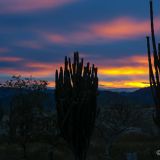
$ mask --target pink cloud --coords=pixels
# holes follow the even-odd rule
[[[0,69],[0,73],[2,74],[15,75],[20,75],[28,77],[30,76],[37,77],[44,77],[50,75],[50,72],[42,71],[41,72],[35,71],[27,71],[14,68],[2,68],[4,69]]]
[[[138,88],[147,87],[149,86],[148,69],[148,64],[147,53],[146,56],[139,55],[127,57],[112,59],[105,59],[103,60],[101,59],[95,62],[98,62],[96,63],[99,69],[98,70],[98,74],[100,78],[100,80],[99,84],[105,88]],[[109,77],[109,80],[106,79]]]
[[[17,41],[16,46],[28,48],[35,49],[41,49],[43,47],[42,44],[38,43],[40,42],[34,41],[20,41],[22,42],[18,42]]]
[[[23,60],[22,58],[18,57],[0,57],[0,62],[17,62]]]
[[[126,88],[135,87],[142,87],[149,86],[148,81],[148,67],[147,56],[137,55],[133,56],[127,57],[124,58],[108,59],[99,59],[95,60],[95,63],[92,59],[91,61],[96,64],[97,67],[98,65],[98,72],[100,83],[100,85],[102,85],[105,87],[117,88],[121,88],[126,87]],[[55,70],[60,68],[60,66],[64,66],[63,61],[62,59],[62,63],[51,63],[43,62],[31,61],[24,61],[24,63],[22,67],[8,67],[0,68],[0,74],[4,74],[13,75],[19,74],[25,77],[31,76],[31,75],[36,78],[41,78],[46,79],[49,77],[53,77],[53,81],[50,82],[49,86],[54,86],[54,78]],[[5,57],[0,59],[0,61],[16,62],[21,60],[20,58],[12,57]],[[85,65],[87,61],[85,58]],[[85,53],[84,56],[86,55]]]
[[[120,39],[124,39],[130,37],[136,37],[140,35],[145,35],[149,33],[150,29],[148,21],[140,21],[130,18],[125,18],[121,17],[121,18],[116,19],[110,22],[103,22],[99,24],[93,24],[90,28],[96,35],[101,37],[103,38]]]
[[[0,48],[0,53],[8,53],[10,50],[7,48]]]
[[[105,41],[111,41],[125,39],[131,39],[143,36],[145,37],[146,35],[150,34],[150,21],[148,20],[138,20],[131,17],[122,17],[109,21],[97,23],[94,23],[82,26],[83,30],[73,31],[73,32],[69,34],[53,33],[43,33],[43,34],[50,42],[60,44],[82,44],[87,42],[88,43],[97,43]],[[160,24],[160,20],[156,18],[155,21],[155,31],[158,33]]]
[[[96,37],[92,34],[90,34],[86,32],[74,32],[70,34],[65,34],[49,33],[43,33],[43,35],[47,41],[48,41],[54,44],[82,44],[86,42],[91,42],[96,41]]]
[[[110,40],[124,39],[128,39],[137,37],[141,36],[145,36],[149,34],[150,34],[150,20],[140,20],[130,17],[120,17],[108,22],[95,23],[88,26],[88,30],[98,38],[106,39]],[[159,30],[160,20],[157,18],[155,18],[155,31],[158,32]]]
[[[115,58],[111,59],[112,58],[107,59],[103,59],[95,60],[96,63],[99,68],[99,75],[108,76],[116,77],[118,78],[120,76],[127,76],[134,77],[134,76],[137,78],[143,76],[147,77],[148,80],[148,62],[147,53],[146,56],[139,55],[126,57]],[[135,76],[139,76],[137,77]]]
[[[55,74],[56,69],[59,69],[61,65],[62,67],[63,65],[64,64],[56,63],[51,63],[35,62],[27,62],[25,65],[25,67],[29,69],[33,69],[34,70],[30,72],[31,75],[39,77],[52,76],[54,77],[54,72]]]
[[[51,63],[35,62],[24,62],[24,64],[22,68],[16,67],[17,68],[11,67],[13,68],[8,67],[0,68],[0,74],[17,75],[21,75],[25,77],[25,76],[27,77],[32,76],[36,78],[43,77],[41,78],[45,77],[44,78],[49,76],[54,78],[54,74],[56,69],[58,69],[61,65],[62,64],[55,63]],[[12,59],[13,61],[14,61],[14,59]],[[15,62],[16,60],[15,58]],[[11,63],[11,60],[10,61]]]
[[[50,34],[46,33],[46,35],[44,32],[44,36],[50,41],[57,44],[58,42],[58,44],[61,43],[68,43],[67,37],[64,36],[59,34]]]
[[[48,8],[52,8],[56,7],[70,3],[77,1],[78,0],[25,0],[27,1],[21,0],[7,0],[3,1],[0,1],[0,6],[2,6],[0,12],[1,13],[7,13],[24,12],[32,11]]]
[[[25,66],[27,67],[41,69],[47,69],[53,71],[53,69],[57,68],[55,67],[59,67],[62,65],[58,63],[50,63],[36,62],[27,62]]]
[[[122,66],[126,67],[130,66],[134,67],[141,66],[148,68],[148,61],[147,52],[145,57],[145,55],[138,55],[138,54],[136,55],[123,57],[115,58],[108,58],[104,59],[102,58],[98,58],[92,61],[95,63],[99,66],[102,67],[108,67],[106,68],[115,67],[124,67]]]

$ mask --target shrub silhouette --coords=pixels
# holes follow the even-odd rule
[[[158,48],[157,50],[156,38],[155,40],[154,23],[153,7],[153,3],[154,2],[150,1],[150,13],[151,31],[152,44],[153,52],[153,63],[152,60],[151,50],[150,43],[150,38],[151,37],[147,36],[147,44],[148,54],[149,72],[149,76],[150,84],[156,108],[155,113],[154,115],[153,113],[153,119],[156,125],[160,128],[160,78],[159,80],[160,76],[160,43],[158,43]]]
[[[79,56],[78,52],[74,52],[74,61],[71,65],[71,59],[66,57],[65,58],[65,63],[64,70],[61,66],[59,73],[56,69],[55,77],[55,81],[56,87],[55,94],[58,122],[58,124],[62,137],[67,141],[73,152],[76,160],[85,160],[90,141],[91,136],[94,128],[97,111],[97,91],[98,85],[97,68],[94,67],[94,64],[91,68],[89,63],[87,63],[87,66],[83,66],[83,59],[79,60]]]
[[[13,76],[12,79],[5,82],[2,87],[12,88],[16,90],[15,94],[11,100],[10,104],[9,117],[7,125],[8,129],[8,137],[9,143],[16,143],[20,144],[23,149],[23,158],[27,160],[26,147],[27,143],[31,142],[31,139],[36,136],[38,136],[34,134],[38,132],[39,131],[44,132],[43,127],[39,125],[40,115],[43,119],[42,114],[44,111],[44,102],[47,98],[47,93],[46,95],[45,91],[47,88],[47,83],[46,81],[38,80],[34,80],[30,78],[26,78],[24,79],[20,76]]]

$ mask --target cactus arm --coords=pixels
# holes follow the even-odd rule
[[[156,97],[157,90],[156,83],[154,76],[153,70],[151,57],[150,44],[150,40],[148,36],[146,37],[147,39],[147,44],[148,58],[149,72],[149,79],[152,95],[153,97],[156,105],[156,107],[158,103]]]

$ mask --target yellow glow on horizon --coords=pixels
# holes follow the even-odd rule
[[[147,75],[148,73],[148,68],[144,67],[119,67],[119,68],[117,67],[115,68],[107,68],[99,69],[98,73],[101,75],[109,75],[116,76],[131,75]]]
[[[116,59],[102,59],[96,61],[99,62],[98,68],[99,86],[99,87],[108,88],[140,88],[147,87],[149,86],[148,79],[148,63],[147,56],[129,56],[131,57],[127,57]],[[35,78],[46,79],[49,77],[53,78],[53,80],[48,82],[48,87],[55,87],[54,76],[55,70],[60,68],[60,66],[64,66],[64,64],[62,63],[53,63],[33,62],[29,62],[24,65],[30,70],[28,71],[15,68],[4,68],[0,69],[0,73],[5,74],[12,75],[19,74],[25,77],[28,77],[32,75]],[[21,60],[17,58],[10,58],[9,60],[6,58],[0,59],[2,61],[17,61]],[[104,79],[105,81],[102,80]]]
[[[149,82],[145,80],[140,80],[136,81],[99,81],[99,87],[106,88],[140,88],[149,87]],[[53,87],[51,88],[55,87],[55,83],[54,81],[50,82],[52,81],[48,82],[48,87]]]
[[[105,81],[100,81],[99,83],[99,87],[102,86],[100,87],[109,88],[140,88],[149,87],[149,82],[145,80],[143,81],[144,80],[140,80],[136,81],[111,81],[113,82],[109,81],[111,82],[107,81],[109,82]]]
[[[48,83],[48,87],[55,87],[55,82],[53,81],[49,81]]]

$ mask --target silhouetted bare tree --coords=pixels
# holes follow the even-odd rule
[[[8,126],[8,131],[10,139],[10,142],[17,142],[22,146],[23,150],[23,154],[25,159],[27,158],[26,151],[26,145],[34,135],[34,133],[38,133],[36,132],[41,130],[38,128],[42,128],[42,126],[38,125],[37,121],[39,121],[39,116],[42,116],[44,102],[47,97],[47,95],[45,92],[47,82],[45,81],[34,80],[30,78],[22,79],[21,76],[14,76],[12,80],[6,81],[3,85],[3,87],[10,87],[16,89],[17,89],[16,95],[12,98],[10,105],[9,117]]]

